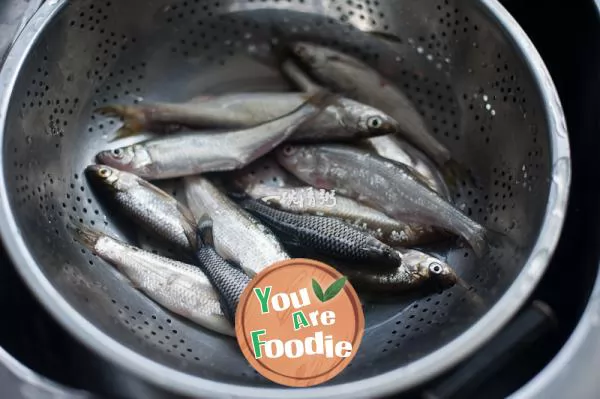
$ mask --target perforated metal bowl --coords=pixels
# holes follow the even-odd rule
[[[0,201],[1,231],[5,244],[21,274],[49,311],[82,341],[117,364],[168,390],[197,396],[294,397],[372,396],[400,391],[435,376],[477,349],[517,311],[542,275],[557,242],[564,218],[570,179],[569,146],[561,107],[547,70],[529,40],[503,8],[494,1],[421,0],[417,1],[354,0],[168,1],[80,1],[48,0],[19,36],[0,75],[0,126],[2,134]],[[365,303],[367,330],[355,360],[342,374],[321,387],[293,391],[275,385],[256,374],[241,355],[234,340],[218,336],[174,317],[136,291],[114,270],[74,242],[65,227],[70,217],[131,239],[132,234],[90,190],[81,173],[97,151],[107,148],[119,122],[94,115],[93,108],[107,103],[146,100],[184,100],[202,93],[251,90],[290,90],[269,56],[274,24],[290,39],[313,40],[360,56],[394,80],[412,98],[434,132],[473,173],[480,187],[466,187],[456,196],[457,205],[475,219],[498,231],[505,231],[524,251],[496,250],[480,261],[462,247],[439,249],[486,303],[478,307],[460,287],[418,300],[399,299]],[[359,34],[356,29],[396,34],[398,40],[387,43]]]

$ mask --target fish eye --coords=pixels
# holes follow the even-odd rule
[[[377,116],[372,116],[374,117],[370,117],[367,121],[367,127],[369,128],[376,129],[380,128],[383,124],[383,122],[381,118]]]
[[[289,156],[293,155],[296,151],[296,149],[292,146],[288,146],[290,145],[283,147],[283,153],[285,156]]]
[[[105,168],[100,168],[98,172],[100,177],[106,178],[106,177],[110,176],[111,173],[109,169]]]
[[[123,155],[123,150],[119,148],[117,148],[112,150],[112,154],[116,157],[121,158]]]
[[[443,269],[441,264],[434,262],[429,265],[429,271],[435,274],[441,274],[441,273]]]

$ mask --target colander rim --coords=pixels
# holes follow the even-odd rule
[[[89,322],[64,299],[39,268],[20,233],[9,203],[5,175],[0,173],[0,221],[0,232],[7,251],[18,271],[30,289],[47,310],[68,331],[96,353],[149,383],[169,391],[185,395],[217,397],[271,398],[284,396],[292,398],[372,397],[395,393],[411,388],[444,372],[477,350],[514,316],[527,299],[542,276],[556,247],[566,215],[571,179],[570,151],[565,120],[559,98],[547,68],[527,35],[502,5],[495,0],[480,0],[477,6],[498,22],[506,35],[525,59],[530,72],[536,80],[537,88],[545,106],[544,110],[548,126],[553,173],[544,220],[536,243],[525,265],[510,287],[491,309],[464,332],[441,348],[413,362],[382,374],[357,381],[302,389],[249,387],[214,381],[186,374],[146,358],[116,341]],[[51,21],[68,2],[68,0],[50,0],[44,2],[16,39],[7,56],[0,74],[0,137],[4,139],[6,119],[13,91],[20,71],[37,40]],[[4,164],[4,151],[0,151],[0,164]]]

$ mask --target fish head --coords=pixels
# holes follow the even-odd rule
[[[276,149],[276,157],[281,166],[288,170],[292,171],[298,168],[307,168],[315,165],[314,162],[315,158],[310,146],[286,144]]]
[[[452,267],[438,258],[420,251],[414,250],[405,250],[402,254],[403,262],[406,262],[408,266],[415,269],[421,275],[426,278],[429,282],[437,285],[443,288],[448,288],[456,284],[458,277]]]
[[[458,281],[458,277],[452,267],[436,258],[432,258],[432,259],[428,264],[428,268],[429,274],[431,281],[436,283],[439,286],[443,288],[449,288],[455,285]]]
[[[291,48],[295,55],[301,59],[305,64],[313,68],[317,68],[324,67],[328,61],[328,58],[332,56],[333,52],[327,48],[322,46],[306,42],[297,42],[292,44]]]
[[[119,178],[117,170],[109,166],[103,165],[89,165],[85,170],[86,175],[91,181],[98,182],[102,182],[103,186],[110,187],[115,187]]]
[[[283,167],[301,180],[312,184],[317,172],[317,168],[319,164],[318,155],[314,146],[306,145],[296,145],[286,144],[276,149],[276,156],[279,163]],[[318,187],[322,189],[327,187]]]
[[[107,165],[120,170],[126,171],[143,170],[144,166],[151,164],[151,158],[144,146],[139,144],[133,145],[99,152],[96,156],[97,161],[102,164]]]
[[[133,186],[137,185],[138,177],[130,173],[124,172],[112,167],[105,165],[89,165],[85,170],[86,176],[93,182],[99,183],[103,187],[115,191],[124,191]]]
[[[344,126],[351,127],[351,130],[358,132],[360,136],[365,138],[398,133],[400,130],[399,123],[393,118],[384,112],[368,105],[353,101],[348,101],[344,103],[342,122]]]

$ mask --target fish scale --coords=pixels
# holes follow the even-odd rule
[[[188,128],[218,127],[223,128],[245,128],[264,123],[291,112],[305,102],[310,96],[305,93],[268,93],[239,93],[200,97],[184,103],[152,103],[129,105],[111,105],[98,109],[102,113],[121,117],[126,121],[117,134],[122,137],[144,130],[166,133],[178,130],[175,126],[184,126]],[[398,123],[386,114],[375,108],[344,97],[338,97],[337,101],[324,109],[322,113],[304,125],[299,127],[289,140],[296,141],[350,140],[398,132]]]
[[[222,311],[231,323],[235,325],[235,315],[241,295],[251,279],[251,278],[240,269],[220,256],[213,247],[212,226],[210,219],[206,218],[199,222],[198,239],[198,248],[196,255],[199,266],[206,275],[219,294]],[[210,234],[210,238],[203,237]]]
[[[299,214],[308,214],[335,217],[367,231],[381,241],[394,247],[407,247],[437,240],[443,235],[438,231],[426,226],[410,225],[389,217],[383,213],[342,195],[335,195],[335,201],[327,203],[309,199],[318,191],[311,187],[296,187],[285,184],[284,187],[275,187],[270,185],[257,183],[246,177],[244,188],[247,194],[256,199],[263,199],[283,210]],[[289,172],[275,170],[275,173],[285,174]]]
[[[107,235],[83,226],[73,228],[76,238],[102,259],[109,263],[126,276],[135,288],[140,290],[163,307],[200,325],[223,334],[234,335],[234,331],[221,310],[218,295],[206,275],[197,267],[154,254],[123,242]]]
[[[487,229],[468,217],[414,176],[405,165],[393,162],[373,153],[347,145],[337,144],[325,144],[321,145],[287,145],[276,152],[278,160],[282,166],[306,183],[318,188],[333,189],[340,193],[381,211],[391,217],[411,223],[428,225],[448,230],[464,238],[479,256],[483,255],[487,249],[487,239],[492,235]]]
[[[181,247],[189,247],[189,242],[184,230],[179,220],[172,217],[173,213],[177,211],[175,207],[142,188],[137,188],[130,191],[117,193],[116,200],[122,205],[122,209],[130,214],[141,223],[147,226],[149,229],[166,238],[171,242]]]
[[[155,234],[184,249],[192,249],[194,243],[195,221],[191,212],[174,198],[162,190],[137,176],[133,174],[102,165],[91,165],[86,168],[86,175],[94,182],[99,183],[118,205],[121,210],[148,231]]]
[[[185,191],[187,202],[196,219],[200,220],[204,215],[208,215],[212,220],[215,239],[215,248],[222,257],[236,262],[247,272],[252,275],[259,272],[273,263],[290,258],[287,253],[272,232],[232,201],[208,179],[202,176],[194,176],[185,179]]]
[[[345,260],[351,263],[361,262],[369,264],[374,267],[393,268],[398,266],[400,259],[394,250],[366,232],[341,220],[327,217],[312,215],[299,215],[273,208],[261,201],[253,200],[246,200],[242,202],[242,207],[254,215],[274,231],[282,241],[289,245],[300,246],[327,256]]]
[[[278,118],[259,125],[239,130],[232,130],[225,132],[188,132],[171,135],[124,147],[99,152],[96,156],[97,162],[130,172],[149,180],[157,180],[187,176],[210,172],[229,171],[241,168],[268,153],[288,138],[303,124],[318,116],[326,105],[335,100],[335,96],[325,91],[312,96],[300,106],[291,112]]]

